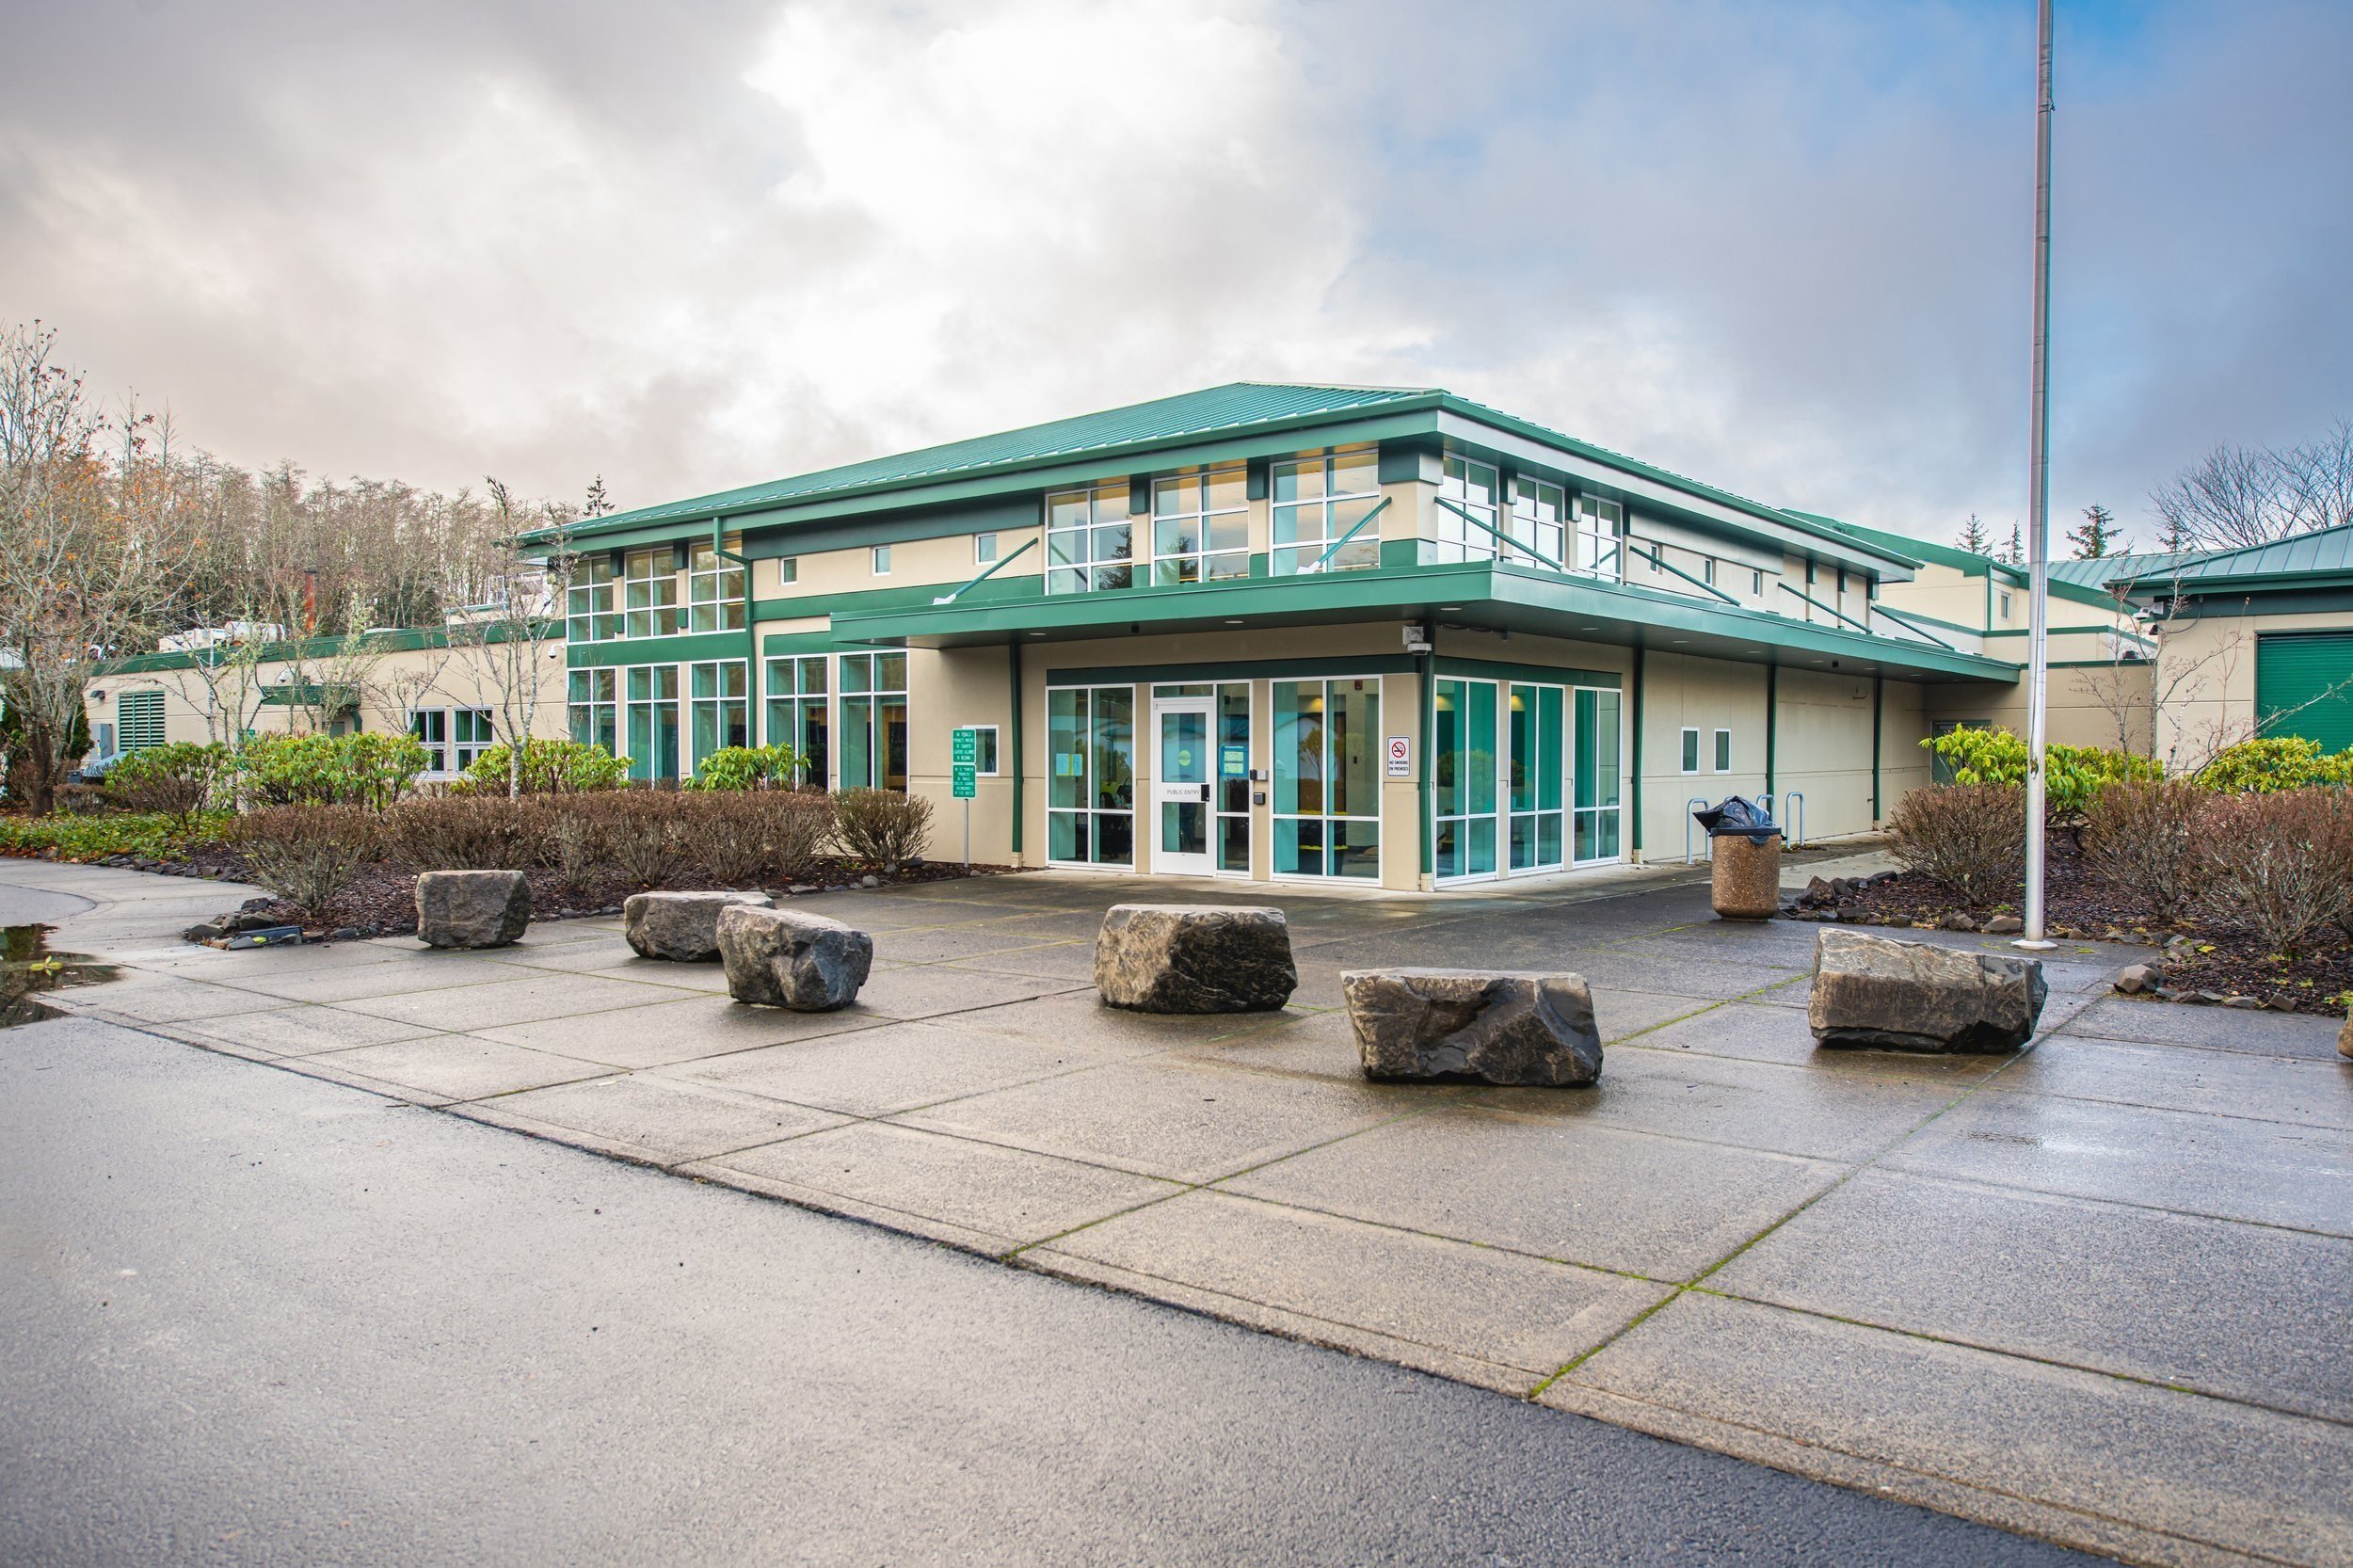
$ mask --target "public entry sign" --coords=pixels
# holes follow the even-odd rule
[[[952,798],[971,799],[977,794],[977,731],[971,728],[956,728],[952,732]]]

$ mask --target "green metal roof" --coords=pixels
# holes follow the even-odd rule
[[[2292,582],[2319,585],[2319,582],[2353,575],[2353,524],[2340,524],[2261,545],[2181,558],[2183,565],[2164,570],[2165,587],[2178,582],[2185,591],[2224,591],[2255,584],[2279,585]],[[2143,581],[2153,580],[2159,573],[2141,573]]]
[[[1970,576],[1996,576],[2018,587],[2027,585],[2028,570],[1977,552],[1812,514],[1795,514],[1809,517],[1862,539],[1915,554],[1921,562],[1947,567]],[[2091,568],[2146,557],[2109,557],[2103,561],[2051,561],[2046,566],[2051,591],[2055,596],[2081,603],[2114,606],[2114,598],[2101,587],[2111,573]]]
[[[2199,562],[2212,555],[2212,552],[2196,551],[2180,552],[2143,552],[2050,562],[2049,569],[2052,579],[2091,588],[2103,588],[2112,583],[2143,582],[2168,576],[2187,564]]]
[[[1559,432],[1437,388],[1380,388],[1336,384],[1239,382],[621,513],[522,536],[526,543],[596,539],[661,525],[709,520],[902,488],[913,488],[1220,438],[1268,434],[1369,415],[1425,413],[1433,431],[1441,410],[1657,483],[1798,532],[1908,567],[1919,562],[1810,516],[1785,511]]]

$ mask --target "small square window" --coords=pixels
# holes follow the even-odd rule
[[[872,568],[874,575],[889,575],[891,568],[891,545],[878,545],[872,548]]]
[[[1730,729],[1719,728],[1714,731],[1714,771],[1723,774],[1732,770],[1732,735]]]
[[[976,564],[985,565],[995,562],[999,556],[999,536],[995,532],[976,534],[974,537],[974,560]]]
[[[999,730],[997,726],[973,726],[975,737],[975,758],[976,773],[982,776],[996,776],[999,773]]]
[[[1700,771],[1701,744],[1699,728],[1686,728],[1681,730],[1681,754],[1682,771],[1686,773],[1696,773]]]
[[[1761,596],[1763,592],[1764,584],[1762,569],[1753,570],[1753,593]]]
[[[1837,569],[1836,578],[1836,591],[1840,596],[1844,596],[1848,590],[1848,576],[1844,568]]]
[[[2011,616],[2011,597],[2007,591],[1998,595],[1999,615],[2005,621]]]
[[[777,577],[781,584],[792,584],[797,583],[797,557],[783,557],[776,560]]]
[[[1703,560],[1703,577],[1705,584],[1710,586],[1714,586],[1717,579],[1717,563],[1715,558],[1709,557]]]

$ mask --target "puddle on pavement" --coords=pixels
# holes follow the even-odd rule
[[[42,993],[115,979],[119,969],[84,954],[51,952],[46,941],[52,928],[40,923],[0,927],[0,1029],[59,1016],[60,1013],[39,999]]]

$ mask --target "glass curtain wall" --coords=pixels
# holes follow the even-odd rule
[[[578,557],[572,564],[566,593],[568,641],[579,645],[620,636],[620,617],[614,613],[613,597],[616,576],[609,553]]]
[[[1153,486],[1153,582],[1158,585],[1247,578],[1249,571],[1246,470],[1235,467],[1156,480]]]
[[[1535,682],[1442,678],[1434,682],[1432,773],[1433,876],[1448,880],[1561,869],[1571,861],[1614,857],[1615,833],[1598,827],[1604,801],[1615,808],[1618,694]],[[1577,712],[1586,712],[1594,767],[1608,771],[1607,780],[1597,777],[1593,841],[1609,847],[1588,851],[1585,839],[1570,842],[1572,776],[1570,731]]]
[[[1426,553],[1433,560],[1449,562],[1494,557],[1497,549],[1497,532],[1500,532],[1499,503],[1501,489],[1498,471],[1491,465],[1457,456],[1445,457],[1438,504],[1434,509],[1435,542]]]
[[[628,667],[625,677],[628,755],[631,760],[630,777],[643,781],[674,781],[680,779],[680,673],[677,664]]]
[[[1048,692],[1048,856],[1052,861],[1086,865],[1132,866],[1134,862],[1134,691],[1132,687],[1053,688]]]
[[[722,557],[710,542],[693,545],[688,563],[688,606],[687,630],[692,632],[743,630],[745,624],[745,568],[738,562]],[[728,550],[741,552],[741,539],[727,541]]]
[[[667,546],[656,549],[630,552],[625,558],[625,572],[622,584],[624,635],[632,639],[676,634],[680,630],[679,589],[674,552]]]
[[[620,755],[616,670],[610,668],[573,669],[568,675],[568,716],[570,737],[580,744],[597,746],[615,756]]]
[[[1575,741],[1574,856],[1578,863],[1616,858],[1622,852],[1621,695],[1614,691],[1579,688],[1576,694]]]
[[[1551,569],[1565,568],[1569,560],[1565,551],[1568,512],[1567,497],[1562,486],[1523,476],[1514,479],[1513,510],[1508,531],[1514,541],[1529,549],[1508,552],[1509,559]]]
[[[1133,533],[1128,485],[1122,483],[1048,496],[1048,593],[1064,593],[1127,588],[1133,584]]]
[[[704,760],[718,749],[750,744],[747,667],[744,661],[695,663],[688,667],[692,745],[690,773],[698,773]]]
[[[905,653],[844,654],[839,657],[840,789],[871,787],[904,792],[907,787],[908,731]]]
[[[765,671],[765,737],[768,744],[790,744],[800,755],[802,765],[795,782],[824,787],[829,779],[829,747],[827,660],[823,654],[768,659]]]
[[[1305,572],[1378,567],[1380,555],[1377,523],[1349,536],[1373,510],[1379,500],[1377,454],[1369,450],[1273,464],[1271,470],[1272,576],[1288,576]]]
[[[1273,872],[1278,875],[1378,879],[1380,824],[1380,681],[1378,678],[1273,682],[1272,692]]]

